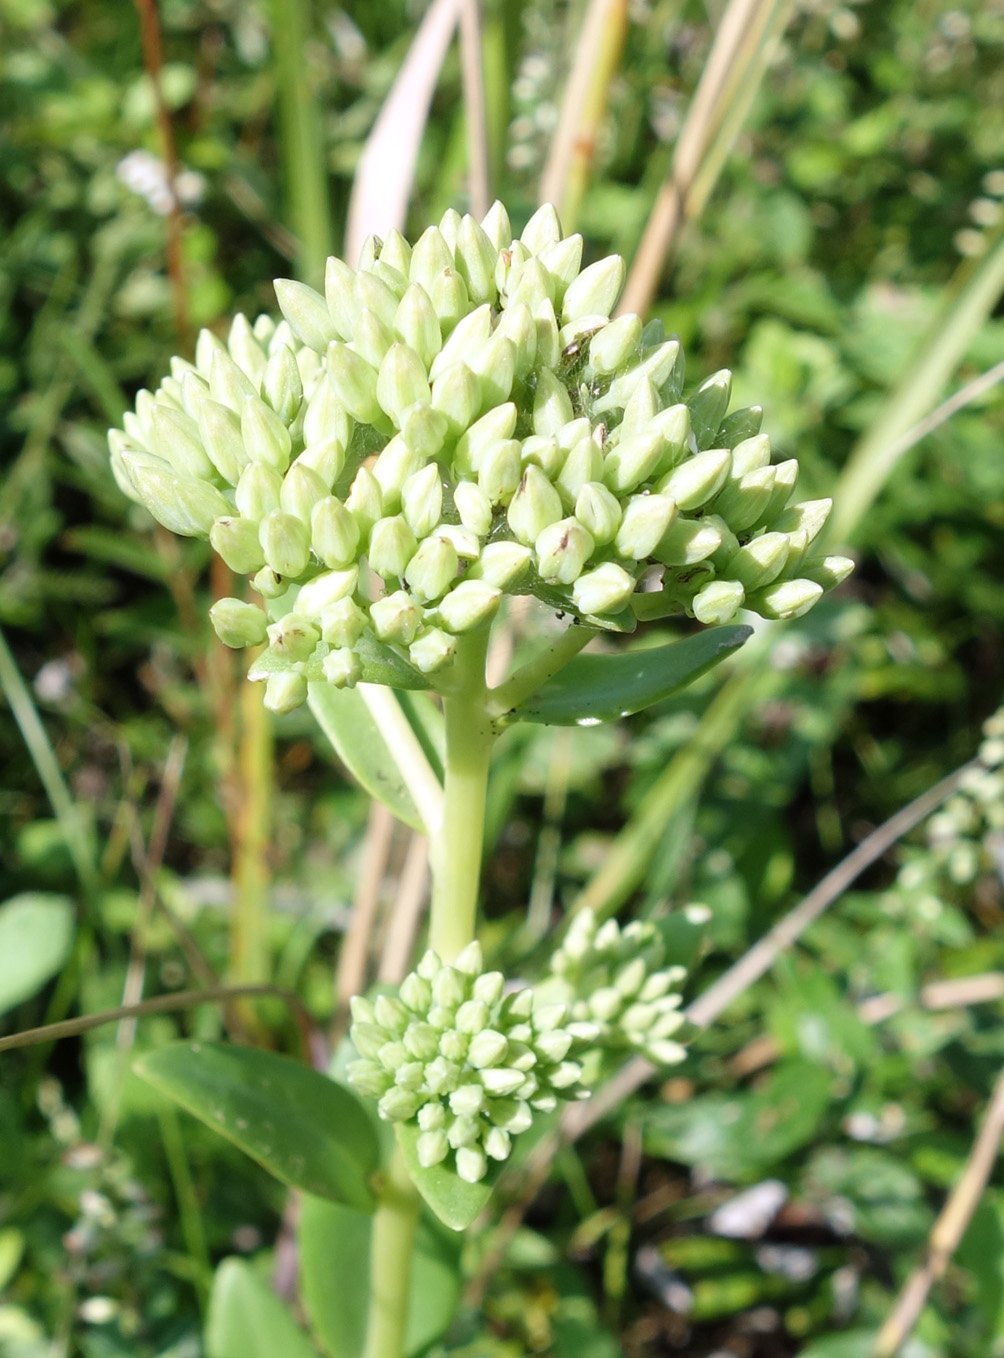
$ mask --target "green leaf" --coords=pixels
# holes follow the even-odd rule
[[[62,969],[70,952],[75,926],[73,906],[69,898],[61,895],[37,893],[24,893],[10,899],[0,907],[0,1013],[8,1011],[31,997]]]
[[[308,704],[320,727],[351,774],[369,794],[387,806],[397,818],[418,831],[424,828],[422,819],[411,795],[406,786],[397,763],[361,694],[355,689],[338,689],[328,684],[311,683],[308,688]]]
[[[417,1143],[420,1132],[416,1125],[400,1123],[394,1128],[410,1174],[422,1197],[438,1218],[454,1231],[463,1231],[473,1222],[490,1200],[499,1167],[492,1165],[485,1179],[475,1184],[467,1183],[443,1163],[426,1169],[418,1162]]]
[[[367,1211],[373,1210],[374,1198],[368,1182],[379,1163],[379,1150],[370,1118],[355,1096],[342,1086],[306,1066],[288,1058],[246,1047],[207,1043],[174,1043],[145,1055],[136,1064],[137,1073],[212,1128],[228,1138],[286,1184]]]
[[[205,1339],[207,1358],[290,1358],[317,1358],[317,1351],[291,1316],[285,1306],[251,1264],[241,1259],[228,1258],[221,1263],[215,1274],[209,1305]]]
[[[977,1301],[983,1315],[984,1331],[990,1339],[998,1340],[1004,1333],[1004,1194],[992,1191],[979,1203],[957,1253],[957,1261],[972,1274],[976,1284]]]
[[[356,1358],[364,1351],[370,1287],[370,1255],[372,1217],[308,1196],[304,1197],[298,1227],[301,1291],[310,1322],[330,1358]],[[419,1223],[413,1256],[405,1340],[405,1357],[422,1352],[447,1329],[455,1313],[460,1293],[459,1242],[446,1241],[428,1220]]]
[[[730,626],[709,629],[668,645],[610,655],[578,656],[506,718],[555,725],[591,725],[624,717],[643,710],[680,689],[740,647],[753,632],[748,626]]]

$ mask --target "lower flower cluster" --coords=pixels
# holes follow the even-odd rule
[[[526,988],[505,995],[502,973],[484,971],[480,945],[471,943],[450,966],[429,950],[395,995],[353,998],[351,1040],[362,1058],[350,1064],[347,1077],[357,1091],[377,1098],[380,1116],[388,1121],[416,1123],[421,1132],[416,1146],[420,1163],[427,1168],[453,1158],[457,1175],[470,1183],[485,1177],[489,1160],[502,1161],[509,1157],[513,1138],[530,1127],[534,1111],[552,1111],[559,1101],[585,1097],[581,1065],[573,1056],[586,1033],[566,1024],[568,1009],[562,1004],[535,1007],[533,990]]]

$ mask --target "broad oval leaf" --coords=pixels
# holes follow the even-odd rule
[[[205,1340],[207,1358],[290,1358],[317,1358],[317,1351],[292,1317],[284,1304],[250,1263],[236,1258],[228,1258],[221,1263],[215,1274],[209,1303]]]
[[[461,1231],[469,1227],[490,1200],[498,1173],[498,1166],[492,1164],[486,1178],[475,1184],[468,1183],[443,1163],[426,1169],[418,1161],[417,1142],[420,1132],[416,1124],[398,1123],[395,1131],[410,1174],[423,1199],[439,1219],[452,1230]]]
[[[302,1297],[312,1328],[330,1358],[356,1358],[364,1352],[370,1287],[372,1219],[357,1212],[307,1195],[303,1201],[297,1229]],[[449,1326],[456,1310],[460,1294],[459,1242],[443,1240],[443,1232],[426,1219],[419,1222],[413,1254],[404,1350],[405,1358],[424,1352]]]
[[[578,656],[526,701],[504,717],[505,722],[520,720],[552,725],[592,725],[637,713],[679,690],[743,645],[753,632],[749,626],[728,626],[709,629],[674,643],[612,655]]]
[[[379,1162],[379,1148],[369,1116],[353,1094],[325,1076],[289,1058],[247,1047],[199,1042],[170,1044],[145,1055],[135,1064],[137,1073],[202,1121],[228,1138],[282,1181],[295,1187],[369,1212],[376,1205],[369,1181]]]
[[[75,926],[73,904],[67,896],[42,893],[24,893],[10,899],[0,907],[0,1013],[8,1011],[34,995],[64,967],[72,944]]]

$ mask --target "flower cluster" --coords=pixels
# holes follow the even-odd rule
[[[251,676],[268,678],[267,701],[277,711],[302,703],[310,679],[351,686],[379,661],[396,664],[418,687],[451,664],[459,635],[490,620],[504,592],[527,592],[596,626],[629,630],[637,620],[684,612],[705,623],[727,622],[743,604],[766,617],[797,617],[851,569],[849,560],[810,554],[830,508],[828,500],[790,505],[798,470],[794,459],[774,464],[757,407],[728,413],[731,378],[720,371],[684,398],[681,345],[632,315],[609,319],[623,281],[623,260],[611,256],[582,269],[582,237],[563,237],[554,208],[541,207],[515,241],[504,209],[497,203],[482,223],[450,211],[411,247],[398,232],[368,242],[358,269],[329,258],[323,295],[288,279],[275,284],[283,321],[236,319],[225,344],[204,330],[192,365],[179,359],[156,393],[141,392],[121,431],[110,433],[113,467],[121,488],[175,532],[206,537],[236,573],[250,575],[269,612],[235,598],[218,601],[211,619],[228,645],[270,644]]]
[[[533,1110],[552,1111],[559,1101],[583,1097],[581,1064],[570,1056],[579,1040],[574,1025],[565,1025],[568,1009],[562,1004],[535,1007],[533,991],[525,988],[506,995],[501,972],[484,972],[480,946],[474,941],[449,965],[445,965],[429,950],[395,995],[378,995],[373,1001],[357,996],[352,1001],[351,1039],[361,1058],[348,1066],[348,1079],[357,1091],[377,1098],[380,1117],[394,1122],[414,1122],[421,1131],[416,1144],[419,1163],[428,1168],[454,1156],[457,1175],[471,1183],[484,1178],[490,1160],[506,1160],[514,1137],[531,1126]]]
[[[651,922],[633,921],[622,929],[613,918],[598,926],[594,912],[586,908],[574,916],[564,940],[552,958],[551,969],[560,986],[545,987],[547,993],[566,996],[574,1030],[606,1050],[633,1049],[659,1065],[670,1065],[684,1059],[684,1048],[671,1039],[685,1021],[679,1010],[682,996],[674,991],[686,974],[684,967],[664,966],[665,948],[659,931]]]

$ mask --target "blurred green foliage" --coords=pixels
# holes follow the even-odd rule
[[[265,0],[163,0],[164,96],[179,147],[184,316],[165,266],[165,182],[156,106],[133,7],[108,0],[0,0],[0,619],[93,845],[95,883],[83,882],[11,710],[0,708],[0,902],[73,900],[76,925],[63,973],[61,937],[3,958],[7,1031],[116,1005],[141,976],[146,995],[193,985],[193,947],[217,975],[226,972],[233,922],[234,779],[242,724],[239,676],[204,622],[214,581],[203,545],[170,541],[114,488],[103,431],[203,325],[273,306],[269,280],[296,267]],[[918,1003],[923,981],[1004,970],[1000,880],[910,898],[889,862],[875,869],[705,1035],[667,1086],[634,1099],[560,1163],[515,1236],[470,1241],[464,1266],[479,1280],[484,1309],[462,1308],[448,1350],[459,1355],[729,1353],[754,1358],[859,1358],[919,1252],[1004,1055],[999,1001],[929,1012]],[[798,451],[805,494],[828,494],[855,438],[879,412],[961,257],[979,253],[1004,198],[1004,10],[998,0],[844,5],[814,0],[799,7],[707,213],[688,233],[654,311],[687,343],[693,379],[732,366],[737,404],[762,403],[775,446]],[[782,643],[770,687],[695,803],[667,826],[637,908],[648,913],[698,900],[712,912],[692,986],[699,991],[870,828],[975,752],[981,725],[1004,691],[1004,399],[997,389],[952,418],[905,459],[862,527],[857,575]],[[254,1256],[226,1278],[270,1315],[263,1278],[293,1291],[281,1189],[233,1148],[172,1112],[130,1072],[130,1059],[179,1035],[219,1037],[226,1015],[206,1006],[0,1057],[0,1351],[11,1358],[197,1358],[211,1268],[227,1255]],[[719,679],[711,678],[614,729],[513,731],[499,750],[486,940],[518,970],[538,940],[523,924],[527,899],[568,903],[672,755],[687,743]],[[302,714],[277,723],[266,951],[272,980],[297,991],[320,1026],[334,1013],[333,970],[350,905],[368,809]],[[636,3],[580,224],[591,251],[634,251],[711,42],[708,13],[682,0]],[[517,222],[530,214],[583,4],[524,0],[484,6],[493,185]],[[424,8],[414,0],[312,6],[302,74],[319,110],[332,218],[340,231],[359,154]],[[1001,1263],[1003,1180],[998,1172],[947,1281],[924,1312],[910,1358],[978,1358],[1004,1351]],[[421,154],[410,225],[420,227],[465,195],[460,67],[449,57]],[[767,1177],[781,1182],[787,1202],[746,1241],[717,1237],[708,1220],[724,1200]],[[959,383],[1004,357],[1004,317],[975,335]],[[176,799],[163,795],[167,750],[178,731],[188,742]],[[256,1019],[271,1046],[293,1047],[293,1027],[277,1005]],[[902,1002],[883,1022],[865,1022],[859,1006],[876,994]],[[163,862],[139,869],[167,820]]]

